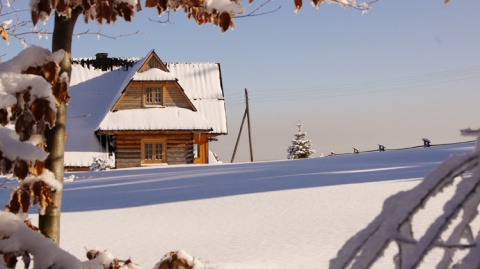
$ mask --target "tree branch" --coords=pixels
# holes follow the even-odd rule
[[[234,18],[243,18],[247,17],[260,16],[269,14],[273,13],[277,11],[282,7],[281,5],[276,8],[273,10],[265,12],[260,13],[256,13],[263,7],[273,1],[271,0],[267,0],[261,4],[256,8],[248,14],[239,16],[235,16]]]
[[[163,24],[175,24],[175,22],[172,22],[170,19],[170,11],[166,11],[167,15],[167,19],[163,21],[161,20],[156,20],[149,18],[150,21]]]
[[[111,39],[116,40],[119,38],[121,38],[135,35],[140,34],[147,34],[144,32],[140,32],[138,29],[137,31],[133,33],[116,35],[115,36],[104,34],[100,31],[102,30],[95,32],[90,32],[90,29],[80,33],[74,34],[74,35],[78,37],[82,35],[95,35],[105,37]]]

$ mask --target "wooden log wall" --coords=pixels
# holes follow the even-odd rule
[[[142,166],[141,153],[141,143],[142,139],[161,139],[166,141],[166,163],[170,165],[183,164],[189,164],[193,163],[193,149],[194,137],[192,132],[174,132],[151,134],[146,134],[143,132],[128,132],[123,133],[120,132],[114,136],[114,142],[116,149],[116,167],[118,168],[137,167]]]

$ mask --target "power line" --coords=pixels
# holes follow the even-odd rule
[[[455,70],[405,77],[366,82],[358,83],[342,84],[330,86],[326,85],[306,88],[289,89],[252,92],[251,100],[255,102],[262,101],[300,100],[307,98],[332,97],[358,95],[409,89],[431,86],[480,78],[480,66],[471,67]]]

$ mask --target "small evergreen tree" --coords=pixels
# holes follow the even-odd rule
[[[312,150],[312,144],[310,140],[306,139],[305,138],[307,134],[307,133],[302,130],[303,123],[299,122],[297,124],[298,130],[295,134],[294,132],[295,139],[292,139],[292,145],[288,147],[287,151],[288,153],[287,159],[297,159],[308,158],[314,154],[316,150]]]

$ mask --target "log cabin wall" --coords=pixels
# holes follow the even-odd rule
[[[196,134],[194,138],[194,143],[197,144],[198,148],[198,157],[194,159],[194,163],[197,164],[204,164],[208,163],[208,138],[206,135],[202,134]]]
[[[166,145],[165,153],[166,157],[165,162],[170,165],[183,164],[193,164],[193,149],[194,137],[193,132],[160,132],[149,134],[145,132],[118,131],[113,137],[114,144],[116,148],[116,168],[139,167],[143,165],[142,160],[142,154],[141,143],[143,139],[147,139],[164,140]]]
[[[163,90],[163,106],[174,106],[188,109],[192,109],[190,103],[181,89],[177,83],[173,81],[161,82],[143,82],[133,81],[119,100],[112,110],[113,111],[129,109],[137,109],[144,108],[143,101],[144,90],[148,87],[161,87]]]

